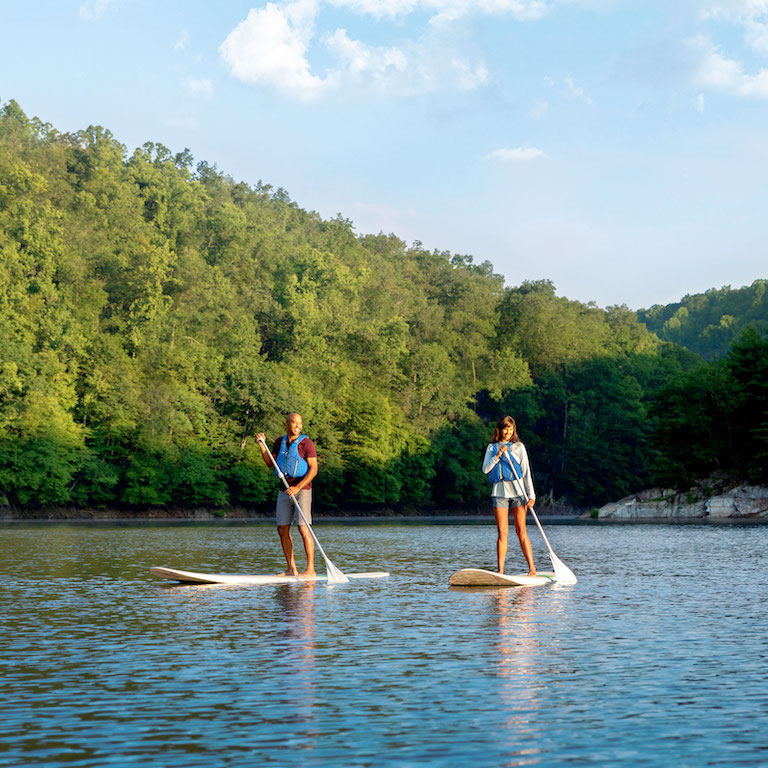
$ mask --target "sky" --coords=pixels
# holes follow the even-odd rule
[[[509,286],[547,278],[568,299],[641,309],[726,285],[737,288],[768,275],[768,0],[276,0],[269,2],[226,0],[0,0],[0,104],[14,98],[25,112],[65,132],[103,125],[131,152],[149,140],[177,152],[189,147],[196,161],[206,161],[237,180],[283,188],[301,208],[352,220],[357,233],[393,233],[407,242],[489,261]]]

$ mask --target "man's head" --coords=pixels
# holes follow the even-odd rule
[[[291,412],[286,419],[286,434],[292,438],[298,437],[302,433],[303,423],[301,415],[295,412]]]

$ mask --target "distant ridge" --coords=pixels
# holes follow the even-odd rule
[[[637,311],[637,319],[663,340],[676,343],[710,360],[725,355],[733,342],[747,325],[752,325],[761,333],[768,331],[768,279],[757,279],[750,285],[736,289],[726,286],[718,289],[713,288],[701,294],[686,295],[680,302],[655,306]]]

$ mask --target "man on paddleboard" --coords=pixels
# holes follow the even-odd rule
[[[318,471],[317,454],[315,444],[307,436],[302,433],[303,423],[301,415],[295,412],[289,414],[286,421],[286,434],[274,441],[271,453],[277,465],[285,476],[289,486],[286,490],[279,490],[276,506],[276,516],[278,533],[287,564],[287,570],[282,575],[305,577],[315,577],[314,560],[314,542],[308,527],[300,517],[291,497],[295,497],[300,507],[307,524],[312,525],[311,509],[312,505],[312,481]],[[299,573],[296,567],[291,529],[291,522],[297,523],[307,557],[307,568]],[[256,437],[265,463],[271,468],[272,462],[266,448],[266,435],[260,432]]]

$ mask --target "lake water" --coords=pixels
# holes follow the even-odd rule
[[[323,583],[256,587],[178,586],[151,577],[147,568],[158,565],[219,572],[274,573],[283,567],[273,525],[3,526],[0,530],[0,718],[0,766],[320,766],[717,766],[768,765],[768,526],[640,525],[548,525],[554,551],[580,578],[576,586],[461,590],[447,587],[448,575],[460,567],[493,565],[495,536],[492,525],[317,524],[316,533],[333,563],[344,571],[389,570],[390,578],[330,586]],[[531,526],[538,568],[550,567],[538,532]],[[523,561],[512,534],[508,572],[523,571]]]

